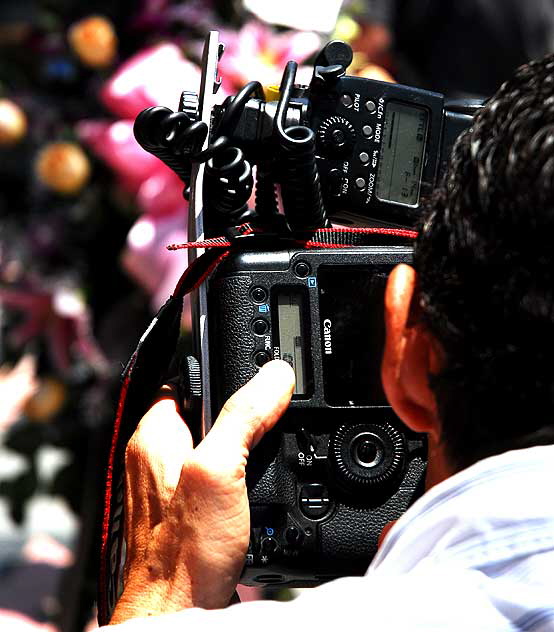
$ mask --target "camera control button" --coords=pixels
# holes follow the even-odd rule
[[[261,549],[263,553],[270,555],[276,553],[279,547],[278,541],[271,537],[265,537],[261,542]]]
[[[255,334],[260,335],[264,335],[269,330],[269,326],[268,322],[263,319],[256,319],[252,324],[252,329]]]
[[[268,353],[262,351],[255,354],[254,359],[255,364],[259,367],[261,367],[267,363],[271,359]]]
[[[299,261],[294,267],[294,272],[296,276],[300,278],[304,278],[308,277],[311,271],[309,264],[303,261]]]
[[[370,157],[368,153],[366,152],[362,152],[359,154],[359,158],[363,165],[367,165],[369,163]]]
[[[301,532],[297,527],[291,526],[286,529],[285,534],[285,538],[290,545],[295,545],[300,543],[302,536]]]
[[[365,188],[366,184],[366,182],[364,178],[360,177],[358,177],[355,182],[357,188],[361,190],[362,190]]]
[[[364,125],[362,129],[362,131],[363,135],[367,138],[371,138],[373,135],[373,130],[372,126],[368,125]]]
[[[254,287],[251,291],[251,296],[253,300],[257,303],[264,303],[266,300],[268,295],[266,290],[264,288],[260,287]]]
[[[345,93],[341,95],[340,100],[341,103],[344,107],[351,108],[353,104],[353,98],[350,94],[346,93]]]
[[[311,483],[303,486],[300,493],[300,509],[305,516],[312,519],[318,519],[323,517],[329,510],[331,503],[328,491],[324,485],[317,483]]]
[[[374,101],[370,100],[368,100],[365,104],[365,106],[366,110],[370,113],[374,113],[377,109],[377,107]]]

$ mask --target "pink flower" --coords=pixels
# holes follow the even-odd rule
[[[174,172],[157,158],[143,149],[136,141],[133,134],[133,121],[122,120],[113,123],[94,121],[84,121],[78,124],[77,131],[80,139],[116,173],[120,184],[126,191],[136,196],[139,209],[143,212],[160,216],[180,214],[185,223],[187,205],[182,195],[184,184]]]
[[[137,197],[138,206],[142,212],[160,215],[169,215],[180,213],[185,224],[186,220],[187,205],[182,196],[183,184],[176,174],[157,158],[140,147],[133,135],[134,118],[145,108],[161,104],[175,110],[179,100],[179,89],[199,90],[200,72],[197,66],[185,59],[176,45],[167,43],[143,50],[123,64],[101,90],[101,98],[107,107],[123,119],[112,123],[93,121],[83,121],[77,125],[77,132],[81,140],[114,170],[123,188]]]
[[[176,111],[181,90],[199,91],[200,71],[198,67],[184,58],[179,47],[169,42],[142,51],[123,64],[101,90],[101,99],[109,109],[123,119],[114,122],[82,121],[77,128],[78,135],[115,173],[123,189],[136,196],[137,206],[143,214],[131,229],[121,260],[123,267],[150,295],[154,312],[169,297],[187,264],[185,253],[169,253],[165,246],[170,243],[186,241],[186,228],[188,204],[183,198],[184,184],[176,174],[157,158],[143,149],[135,140],[133,132],[134,119],[145,108],[160,104]]]
[[[150,294],[153,311],[157,310],[173,292],[178,280],[188,265],[188,253],[183,250],[170,252],[165,248],[169,244],[186,242],[187,238],[183,218],[178,216],[163,217],[148,215],[143,215],[134,225],[129,232],[126,245],[121,259],[124,269]],[[190,324],[190,315],[186,306],[185,313],[185,324]]]
[[[133,56],[122,65],[108,82],[103,86],[100,96],[106,107],[121,118],[134,120],[141,110],[151,106],[162,105],[177,110],[181,90],[198,91],[200,86],[200,70],[196,65],[184,58],[179,47],[171,43],[165,43],[147,49]]]
[[[277,33],[267,25],[253,20],[245,24],[238,32],[223,31],[219,37],[226,47],[225,52],[219,63],[219,72],[223,80],[223,86],[232,93],[249,81],[256,80],[265,85],[279,85],[284,68],[288,60],[295,60],[300,64],[320,48],[321,40],[317,34],[312,32],[289,31],[282,33]],[[300,82],[308,83],[313,69],[307,67],[303,72],[299,72],[298,78]]]

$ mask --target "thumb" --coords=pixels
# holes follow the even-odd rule
[[[213,427],[196,449],[219,459],[221,463],[242,457],[247,458],[250,450],[259,442],[265,433],[273,427],[288,407],[295,385],[294,372],[289,364],[281,360],[276,360],[265,364],[250,381],[227,400]]]

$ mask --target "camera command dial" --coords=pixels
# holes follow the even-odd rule
[[[401,473],[403,468],[405,447],[402,435],[392,425],[385,424],[345,424],[339,427],[331,439],[330,446],[330,453],[343,483],[356,488],[369,486],[390,481]]]

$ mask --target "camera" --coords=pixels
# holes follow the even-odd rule
[[[314,585],[342,575],[363,574],[377,547],[377,538],[386,523],[397,518],[419,493],[425,470],[425,439],[405,429],[388,406],[381,385],[379,366],[383,348],[383,296],[387,275],[394,264],[411,261],[410,245],[384,245],[328,250],[285,249],[241,251],[222,262],[209,282],[208,315],[212,405],[217,412],[227,398],[254,375],[260,366],[272,358],[283,358],[295,369],[296,383],[291,405],[278,425],[252,452],[246,469],[251,511],[251,541],[241,582],[250,585],[286,583],[295,586]]]
[[[192,296],[194,354],[183,362],[182,384],[186,394],[188,418],[197,418],[200,436],[207,433],[226,399],[249,380],[267,361],[279,357],[294,366],[296,383],[291,405],[278,425],[253,449],[246,472],[251,514],[251,538],[241,583],[254,585],[283,584],[308,587],[342,575],[363,574],[377,547],[378,536],[387,522],[397,519],[421,492],[426,464],[426,440],[403,426],[386,402],[379,377],[384,334],[383,303],[387,275],[396,264],[411,262],[412,248],[406,232],[395,228],[414,226],[424,197],[432,192],[458,134],[470,124],[481,102],[446,102],[441,94],[346,75],[353,53],[344,42],[330,42],[317,57],[310,86],[295,84],[296,63],[289,62],[271,101],[257,82],[250,82],[236,95],[217,105],[217,65],[224,48],[213,31],[206,40],[200,94],[183,92],[178,112],[153,107],[138,115],[134,132],[141,145],[172,167],[183,178],[190,199],[189,238],[197,240],[200,251],[190,250],[193,263],[209,239],[223,235],[232,240],[228,255]],[[368,227],[364,239],[345,239],[331,229],[332,223]],[[310,237],[323,229],[331,247],[306,247]]]

